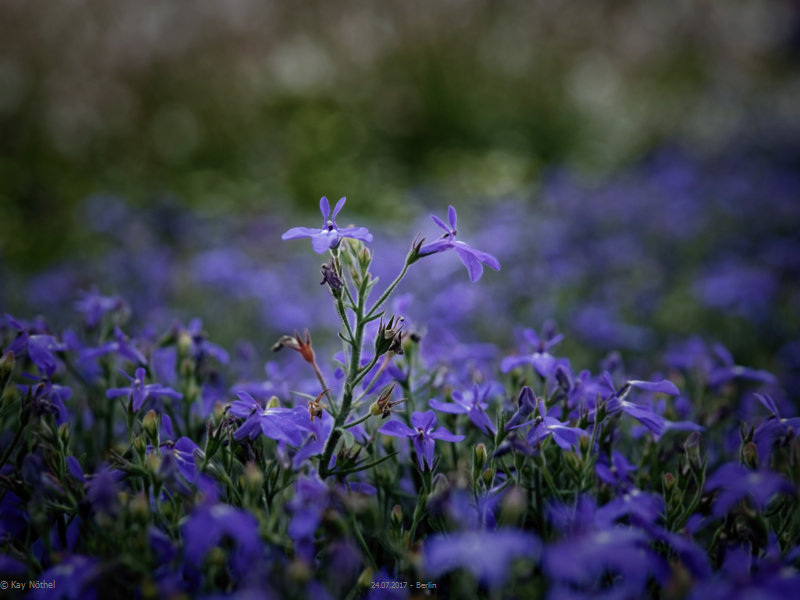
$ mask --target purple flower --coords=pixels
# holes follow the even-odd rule
[[[531,534],[511,529],[503,529],[494,532],[484,531],[471,531],[454,533],[449,535],[439,534],[433,536],[425,543],[425,570],[435,577],[458,568],[463,568],[471,573],[481,584],[493,587],[500,585],[505,581],[514,560],[519,559],[537,560],[540,550],[539,541]]]
[[[119,327],[115,327],[114,330],[115,341],[110,341],[96,348],[85,349],[81,351],[80,358],[81,361],[91,360],[109,353],[115,353],[124,358],[136,364],[145,365],[147,361],[143,354],[133,346],[123,332]]]
[[[103,297],[95,286],[88,292],[81,290],[79,292],[80,298],[75,304],[75,308],[83,315],[87,327],[92,328],[97,326],[105,315],[118,310],[123,311],[127,310],[127,306],[124,300],[118,297]]]
[[[299,477],[295,484],[295,495],[287,506],[292,515],[288,528],[288,534],[295,544],[295,551],[309,562],[313,561],[315,532],[321,521],[322,514],[327,508],[330,502],[328,488],[315,472],[310,475]]]
[[[771,416],[756,427],[753,438],[759,450],[759,455],[765,463],[767,461],[774,443],[781,438],[790,438],[795,435],[800,429],[800,417],[786,418],[781,417],[777,405],[772,397],[768,395],[755,393],[754,396],[770,411]]]
[[[449,226],[435,215],[431,215],[432,220],[446,232],[438,241],[420,246],[418,253],[420,257],[453,249],[468,270],[471,281],[475,282],[479,280],[483,272],[482,262],[495,270],[500,270],[500,263],[493,255],[475,249],[463,242],[456,240],[457,229],[456,228],[457,216],[455,208],[451,205],[448,210]]]
[[[53,353],[66,351],[66,346],[56,341],[55,336],[39,333],[32,333],[33,327],[27,328],[6,313],[6,318],[11,326],[18,330],[19,335],[5,350],[13,352],[15,356],[20,357],[27,353],[31,361],[44,373],[49,377],[53,375],[57,367],[57,359]]]
[[[612,450],[612,455],[610,460],[603,454],[600,455],[598,461],[595,465],[595,472],[599,479],[603,482],[614,487],[619,491],[623,491],[631,488],[631,474],[637,470],[637,467],[629,462],[626,457],[616,450]]]
[[[183,395],[169,387],[158,384],[144,384],[144,380],[146,375],[146,370],[142,367],[138,367],[135,372],[135,378],[120,370],[121,373],[131,381],[131,386],[122,388],[114,388],[107,390],[106,395],[111,399],[123,396],[128,396],[132,404],[133,411],[136,412],[140,409],[147,399],[153,397],[169,397],[175,399],[181,399]]]
[[[206,554],[221,543],[225,537],[235,541],[235,548],[231,556],[231,567],[237,576],[243,576],[259,557],[262,547],[259,535],[259,523],[251,513],[225,504],[218,504],[210,507],[203,506],[194,511],[182,527],[186,562],[193,566],[201,567]]]
[[[625,400],[632,389],[639,389],[651,392],[676,396],[680,393],[677,387],[668,380],[653,381],[631,380],[627,381],[620,390],[616,391],[610,375],[606,371],[602,378],[602,385],[613,393],[608,401],[608,412],[612,413],[621,410],[641,423],[658,439],[662,434],[669,430],[685,430],[702,431],[704,427],[690,422],[673,422],[669,421],[659,414],[652,407]]]
[[[466,392],[454,391],[452,394],[453,403],[448,403],[442,402],[437,399],[433,399],[429,400],[429,405],[436,410],[452,414],[468,414],[469,418],[475,425],[486,433],[494,434],[496,430],[494,425],[485,412],[488,407],[486,398],[491,390],[491,386],[486,386],[482,389],[475,383],[471,392]]]
[[[586,435],[585,431],[579,428],[570,426],[563,423],[554,417],[546,416],[546,410],[545,405],[542,399],[538,399],[539,411],[539,416],[535,420],[535,424],[528,433],[527,438],[528,443],[534,445],[538,444],[548,436],[552,435],[553,441],[561,448],[568,451],[573,447],[578,447],[581,436]]]
[[[559,588],[558,583],[573,589],[572,594],[577,594],[575,587],[591,594],[603,592],[609,597],[620,598],[634,598],[645,597],[646,586],[651,574],[663,582],[667,575],[665,563],[648,547],[649,539],[643,530],[623,526],[595,531],[549,545],[544,555],[544,571],[556,584],[554,597],[569,597]],[[615,583],[612,588],[605,587],[602,580],[610,577]]]
[[[501,370],[506,373],[517,367],[530,364],[534,367],[539,375],[543,377],[549,376],[555,368],[557,359],[549,353],[549,349],[553,347],[563,339],[563,335],[555,333],[550,327],[549,329],[541,339],[534,329],[525,329],[523,334],[527,342],[534,348],[534,352],[530,355],[522,356],[512,356],[504,358],[501,364]]]
[[[759,510],[764,510],[769,500],[777,493],[782,493],[791,495],[795,494],[795,488],[791,483],[778,474],[768,471],[750,471],[738,463],[727,463],[721,467],[710,477],[706,483],[705,489],[709,491],[717,489],[721,490],[714,503],[712,512],[715,517],[720,517],[727,513],[738,501],[748,497],[754,502]]]
[[[244,423],[234,432],[234,438],[240,440],[246,437],[254,439],[261,433],[272,439],[297,446],[301,444],[303,435],[308,429],[308,411],[302,407],[289,408],[279,407],[271,407],[265,408],[248,393],[243,390],[236,394],[239,399],[231,403],[230,414],[245,419]]]
[[[412,428],[397,420],[389,421],[378,432],[395,437],[404,437],[413,438],[413,444],[417,454],[417,458],[420,469],[424,470],[426,462],[429,469],[433,469],[435,440],[458,442],[464,439],[464,435],[456,435],[443,428],[434,429],[437,418],[433,410],[422,412],[414,412],[411,417]]]
[[[309,237],[312,242],[312,246],[315,252],[323,253],[327,250],[337,247],[341,238],[346,237],[367,242],[371,242],[373,238],[371,233],[364,227],[354,227],[339,229],[335,222],[335,218],[345,204],[346,198],[341,198],[337,203],[331,215],[329,200],[323,196],[320,201],[320,208],[323,218],[323,224],[321,229],[302,227],[291,228],[282,235],[282,240],[288,240]]]

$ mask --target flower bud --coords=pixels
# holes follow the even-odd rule
[[[371,567],[366,567],[362,572],[357,580],[357,584],[360,588],[365,589],[370,588],[372,583],[373,575],[373,571]]]
[[[15,353],[11,350],[9,350],[4,353],[0,359],[0,379],[4,379],[10,376],[12,372],[15,365]]]
[[[676,481],[674,476],[671,472],[667,472],[663,474],[663,483],[665,491],[669,492],[674,486]]]
[[[182,330],[178,335],[177,344],[178,355],[181,357],[187,357],[190,355],[193,343],[192,336],[186,330]]]
[[[754,442],[750,441],[744,446],[742,450],[742,458],[744,463],[748,468],[753,469],[757,469],[759,460],[758,450]]]
[[[392,525],[398,529],[402,527],[403,521],[403,511],[401,506],[398,504],[394,506],[390,514],[390,520]]]
[[[145,414],[142,424],[143,429],[150,441],[157,445],[157,443],[159,420],[157,413],[152,409]],[[156,439],[156,443],[152,441]]]
[[[494,479],[494,469],[488,468],[483,472],[482,476],[483,480],[487,487],[490,487]]]
[[[147,521],[150,515],[150,506],[147,498],[143,492],[138,492],[131,500],[129,506],[132,515],[136,520],[143,521]]]
[[[691,433],[684,444],[684,451],[691,467],[695,469],[699,467],[701,463],[700,452],[701,454],[701,436],[699,432],[696,431]]]
[[[240,480],[247,490],[253,493],[258,493],[263,485],[264,481],[263,473],[253,461],[247,463],[243,474]]]
[[[62,423],[58,428],[58,436],[64,448],[68,447],[70,439],[70,428],[68,423]]]
[[[474,448],[473,457],[473,467],[475,473],[480,473],[483,469],[486,464],[488,457],[487,449],[484,443],[480,443]]]
[[[146,444],[144,440],[140,436],[136,436],[133,441],[133,446],[135,450],[140,456],[144,456],[146,449]]]
[[[160,469],[162,461],[160,456],[155,453],[151,453],[145,457],[145,467],[150,473],[154,475],[158,473]]]

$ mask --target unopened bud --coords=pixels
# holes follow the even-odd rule
[[[676,481],[674,476],[671,472],[667,472],[663,474],[663,483],[665,491],[670,491],[674,486]]]
[[[190,355],[193,343],[192,335],[183,329],[178,335],[177,344],[178,355],[181,357],[186,357]]]
[[[133,517],[140,521],[145,521],[149,518],[150,512],[150,506],[147,498],[143,492],[138,492],[131,500],[129,506]]]
[[[364,247],[359,251],[358,256],[359,265],[364,272],[369,266],[371,262],[372,258],[371,253],[367,247]]]
[[[751,469],[757,469],[759,459],[757,446],[751,441],[744,446],[742,450],[742,456],[744,464]]]
[[[68,446],[70,439],[70,428],[68,423],[62,423],[58,428],[58,436],[64,448]]]
[[[479,443],[475,448],[473,454],[473,459],[474,471],[479,474],[485,466],[488,458],[488,455],[486,447],[484,443]]]
[[[144,440],[140,436],[136,436],[133,441],[133,446],[136,452],[141,456],[143,456],[146,450],[146,444]]]
[[[144,431],[150,440],[152,442],[158,438],[158,421],[159,421],[157,413],[151,409],[144,416],[142,424]]]
[[[401,506],[397,503],[392,509],[390,516],[390,520],[392,525],[397,528],[401,528],[403,521],[403,511]]]
[[[373,572],[372,568],[366,567],[362,572],[357,580],[357,584],[360,588],[365,589],[372,587]]]
[[[489,487],[492,483],[494,479],[495,474],[493,469],[489,468],[483,472],[482,477],[485,484]]]
[[[9,350],[4,353],[0,359],[0,379],[4,379],[10,376],[13,370],[15,363],[15,353],[11,350]]]
[[[518,487],[514,486],[505,495],[501,503],[501,522],[506,525],[513,525],[525,512],[527,504],[525,495]]]
[[[263,485],[264,481],[263,473],[253,461],[247,463],[243,474],[241,478],[241,481],[246,488],[252,493],[258,493]]]
[[[155,453],[151,453],[145,457],[145,467],[150,473],[155,475],[159,472],[161,465],[162,461],[160,456]]]
[[[698,467],[701,462],[700,456],[701,452],[701,436],[699,432],[696,431],[691,433],[684,444],[684,450],[690,465],[694,468]]]

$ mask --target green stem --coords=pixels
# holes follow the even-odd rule
[[[370,361],[360,372],[352,383],[352,386],[355,387],[363,378],[375,365],[379,359],[379,355],[375,355]]]
[[[359,372],[360,357],[365,323],[364,316],[364,306],[367,293],[367,279],[365,276],[359,289],[358,300],[355,313],[355,328],[351,350],[349,369],[344,386],[341,405],[338,413],[335,417],[333,429],[324,447],[319,468],[320,476],[324,478],[331,473],[328,468],[333,451],[342,434],[342,428],[345,423],[350,411],[353,398],[353,384]]]
[[[377,312],[406,274],[410,265],[409,261],[410,253],[407,257],[402,270],[377,300],[367,315],[368,320],[375,316]]]
[[[344,427],[345,429],[353,427],[358,425],[368,420],[372,416],[373,416],[371,412],[367,412],[365,415],[354,421],[345,424]]]

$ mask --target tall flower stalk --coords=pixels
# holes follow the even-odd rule
[[[409,267],[422,257],[453,249],[468,268],[471,280],[477,282],[482,271],[481,261],[496,269],[501,268],[498,260],[491,255],[477,250],[455,239],[456,210],[449,206],[449,229],[439,217],[432,216],[433,221],[447,232],[439,241],[424,245],[424,239],[415,239],[397,276],[384,290],[374,303],[369,304],[369,296],[378,280],[369,273],[373,255],[363,243],[372,241],[372,236],[366,228],[358,227],[339,229],[334,220],[343,207],[346,199],[341,199],[331,214],[327,199],[322,197],[320,205],[324,225],[322,229],[294,227],[282,235],[283,240],[311,238],[313,249],[319,253],[329,250],[331,261],[322,267],[322,285],[328,284],[341,324],[339,335],[345,345],[345,380],[338,406],[330,407],[334,419],[333,428],[323,447],[319,467],[320,476],[325,477],[335,472],[331,467],[332,458],[355,406],[354,395],[356,387],[377,363],[381,356],[390,351],[401,351],[400,319],[390,318],[385,326],[382,321],[372,358],[362,365],[365,327],[384,315],[383,306],[408,272]],[[361,423],[369,417],[368,413],[357,419]]]

